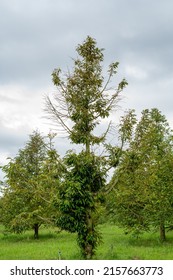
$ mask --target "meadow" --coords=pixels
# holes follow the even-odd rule
[[[5,231],[3,227],[0,224],[0,260],[77,260],[81,259],[80,252],[76,240],[76,234],[71,234],[64,231],[60,231],[56,228],[40,228],[40,236],[38,240],[33,239],[33,231],[27,231],[22,234],[12,234]],[[141,237],[137,238],[127,234],[124,234],[123,230],[111,224],[104,224],[100,226],[103,241],[99,246],[96,253],[95,259],[100,260],[173,260],[173,232],[167,232],[167,241],[161,243],[159,239],[159,233],[157,232],[143,234]]]

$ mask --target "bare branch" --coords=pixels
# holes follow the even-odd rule
[[[50,114],[51,118],[55,119],[63,128],[69,135],[71,132],[70,128],[65,124],[65,119],[68,119],[68,114],[64,114],[54,106],[49,97],[50,96],[46,96],[46,107],[45,111],[49,114]]]
[[[101,137],[103,139],[105,139],[110,129],[112,122],[110,121],[108,125],[107,129]]]
[[[110,71],[108,79],[106,83],[101,92],[101,94],[107,90],[107,87],[110,82],[111,76],[112,78],[112,73]]]

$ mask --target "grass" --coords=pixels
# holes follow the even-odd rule
[[[173,260],[173,237],[171,232],[167,233],[167,241],[162,243],[159,238],[159,234],[155,232],[156,233],[144,233],[141,237],[137,238],[130,235],[125,235],[122,229],[120,229],[112,225],[102,226],[103,242],[103,246],[98,247],[97,253],[98,259],[102,259],[133,260]]]
[[[0,260],[58,260],[58,259],[75,260],[81,259],[80,252],[76,240],[76,234],[71,234],[64,231],[58,233],[56,228],[49,229],[45,228],[40,228],[40,237],[38,240],[34,240],[32,231],[28,231],[22,234],[4,234],[4,230],[2,226],[0,226]],[[158,233],[145,233],[138,239],[129,235],[125,235],[122,230],[111,224],[105,224],[100,226],[100,230],[102,234],[103,241],[96,253],[95,259],[102,260],[168,260],[173,260],[173,236],[172,232],[167,233],[167,241],[163,243],[160,242]]]
[[[77,248],[76,237],[74,234],[70,234],[66,232],[57,233],[55,229],[48,229],[44,228],[40,230],[40,236],[38,240],[33,239],[33,231],[28,231],[22,234],[9,234],[3,235],[1,229],[0,240],[0,259],[3,260],[44,260],[67,259],[70,257],[72,259],[79,259],[79,252]]]

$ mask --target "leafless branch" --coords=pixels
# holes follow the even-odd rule
[[[55,105],[54,106],[49,96],[47,96],[45,97],[46,103],[46,107],[45,111],[51,116],[48,118],[51,118],[57,121],[58,124],[61,125],[61,126],[69,135],[71,132],[70,128],[66,125],[65,120],[68,119],[68,114],[64,113],[65,111],[65,107],[62,107],[61,104],[62,101],[59,99],[55,100],[58,102],[59,100],[58,107],[57,109]],[[62,109],[64,110],[61,110]]]

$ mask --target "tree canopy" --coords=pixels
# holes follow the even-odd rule
[[[99,49],[95,40],[88,36],[82,44],[77,46],[76,50],[78,54],[78,58],[74,60],[74,65],[73,72],[69,72],[62,76],[60,68],[54,70],[52,74],[54,84],[57,88],[57,91],[52,102],[51,98],[47,96],[46,101],[47,104],[46,109],[49,114],[49,117],[52,117],[68,134],[73,143],[85,145],[88,151],[91,145],[101,143],[105,139],[106,133],[100,136],[93,135],[94,130],[104,118],[108,117],[111,111],[119,101],[121,92],[127,84],[126,80],[124,79],[119,83],[117,87],[112,89],[112,93],[110,93],[109,82],[116,75],[119,63],[115,62],[109,65],[108,72],[108,78],[105,82],[103,75],[102,63],[104,58],[103,53],[103,49]],[[70,120],[72,126],[68,125]]]
[[[173,211],[173,177],[172,173],[173,163],[173,137],[172,132],[165,118],[158,109],[155,108],[150,110],[149,109],[143,110],[141,118],[139,122],[133,121],[132,131],[126,149],[123,154],[120,163],[115,172],[110,184],[112,190],[109,207],[119,223],[128,229],[137,232],[154,228],[160,228],[160,235],[161,239],[165,239],[165,227],[172,223]],[[127,121],[127,116],[122,119]],[[120,126],[120,131],[123,129]]]
[[[34,230],[35,237],[38,238],[38,229],[41,224],[49,224],[53,223],[56,215],[53,201],[57,199],[57,190],[60,178],[62,168],[59,157],[55,149],[49,147],[44,138],[39,132],[35,131],[30,137],[24,148],[19,150],[18,155],[9,161],[9,163],[3,167],[6,179],[4,183],[2,202],[1,202],[3,210],[1,214],[1,220],[8,229],[17,232],[21,232],[29,228],[33,228]]]

